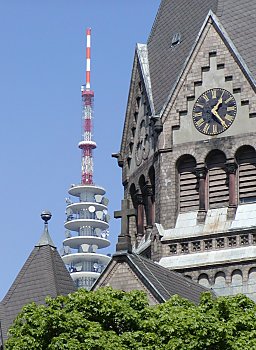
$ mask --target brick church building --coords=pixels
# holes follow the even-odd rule
[[[255,24],[256,0],[162,0],[147,43],[136,45],[127,107],[120,150],[114,156],[122,170],[122,179],[124,194],[120,211],[115,211],[115,218],[121,218],[121,231],[114,256],[91,289],[109,285],[127,291],[134,289],[144,290],[147,294],[150,304],[160,303],[177,294],[197,303],[202,292],[209,290],[215,295],[231,295],[242,292],[256,301],[256,80],[256,42],[254,28]],[[0,344],[7,336],[8,328],[24,304],[33,301],[43,303],[46,296],[64,295],[77,290],[49,235],[47,223],[50,217],[48,212],[42,214],[45,225],[43,234],[5,297],[0,304]]]
[[[256,97],[256,52],[254,28],[255,24],[256,2],[249,0],[162,0],[147,43],[136,45],[127,107],[120,150],[114,156],[122,170],[122,179],[124,194],[121,211],[115,213],[116,218],[122,218],[121,232],[117,246],[117,255],[130,254],[151,259],[161,266],[180,273],[193,281],[210,288],[218,295],[231,295],[242,292],[256,300]],[[120,285],[121,272],[110,271],[115,266],[110,264],[96,284],[95,288],[101,285]],[[127,272],[123,268],[123,279]]]

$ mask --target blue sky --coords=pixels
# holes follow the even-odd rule
[[[111,216],[110,231],[111,246],[107,251],[113,254],[120,227],[120,221],[113,218],[113,210],[119,210],[123,192],[121,181],[121,170],[110,154],[119,151],[135,47],[136,42],[146,43],[150,31],[161,0],[43,0],[1,0],[0,5],[0,119],[1,209],[0,300],[4,296],[43,231],[43,223],[39,215],[43,209],[49,209],[53,216],[49,224],[50,233],[56,245],[60,248],[64,239],[65,201],[70,183],[80,183],[80,152],[77,145],[80,140],[81,112],[80,86],[85,82],[85,27],[92,27],[92,88],[95,92],[94,138],[98,146],[94,154],[95,163],[94,181],[105,188],[110,202],[109,208]]]

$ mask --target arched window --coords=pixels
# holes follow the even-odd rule
[[[232,284],[231,282],[232,290],[232,294],[236,294],[244,292],[243,291],[243,283],[242,272],[239,270],[234,270],[232,274],[232,280],[231,278]]]
[[[178,176],[179,186],[179,208],[180,212],[194,211],[198,210],[199,206],[199,198],[198,181],[195,172],[196,162],[193,156],[187,155],[179,159],[177,163]]]
[[[236,154],[236,158],[238,165],[238,184],[239,202],[241,203],[256,202],[256,153],[253,147],[249,146],[243,146],[238,150]]]
[[[223,207],[228,206],[229,202],[229,194],[228,179],[227,174],[225,169],[226,167],[226,158],[223,152],[216,150],[209,153],[206,159],[206,164],[208,171],[207,182],[208,180],[208,205],[209,209]]]
[[[254,298],[253,298],[255,302],[256,281],[256,268],[254,267],[249,270],[248,279],[248,293],[253,294],[254,294]],[[250,296],[251,298],[253,297],[251,296]]]
[[[218,295],[218,293],[220,289],[220,294],[223,294],[223,289],[225,288],[226,282],[226,277],[224,273],[225,272],[219,272],[215,275],[214,284],[214,291],[215,289]]]
[[[200,274],[198,278],[198,283],[203,286],[208,287],[210,286],[209,279],[207,274],[203,273],[204,274]]]

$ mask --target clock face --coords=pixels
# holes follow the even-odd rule
[[[232,124],[235,119],[237,111],[237,107],[235,99],[233,95],[228,91],[224,89],[218,88],[214,88],[204,92],[197,100],[194,105],[192,114],[193,120],[194,125],[198,131],[206,135],[216,135],[221,133],[228,129]]]

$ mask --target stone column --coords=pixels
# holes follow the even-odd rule
[[[154,207],[153,190],[152,185],[147,184],[144,188],[145,197],[146,207],[146,216],[147,228],[152,228],[152,227],[154,223]]]
[[[236,191],[236,175],[237,165],[234,161],[233,163],[227,163],[226,166],[226,170],[228,175],[229,187],[229,206],[227,216],[228,219],[233,219],[235,215],[237,206]]]
[[[137,209],[137,228],[138,238],[140,239],[144,234],[144,207],[143,196],[141,193],[137,193],[136,195]]]
[[[205,221],[206,213],[206,178],[207,170],[205,167],[195,168],[195,173],[198,179],[199,183],[199,208],[198,215],[197,220],[198,218],[198,222],[203,222]]]

